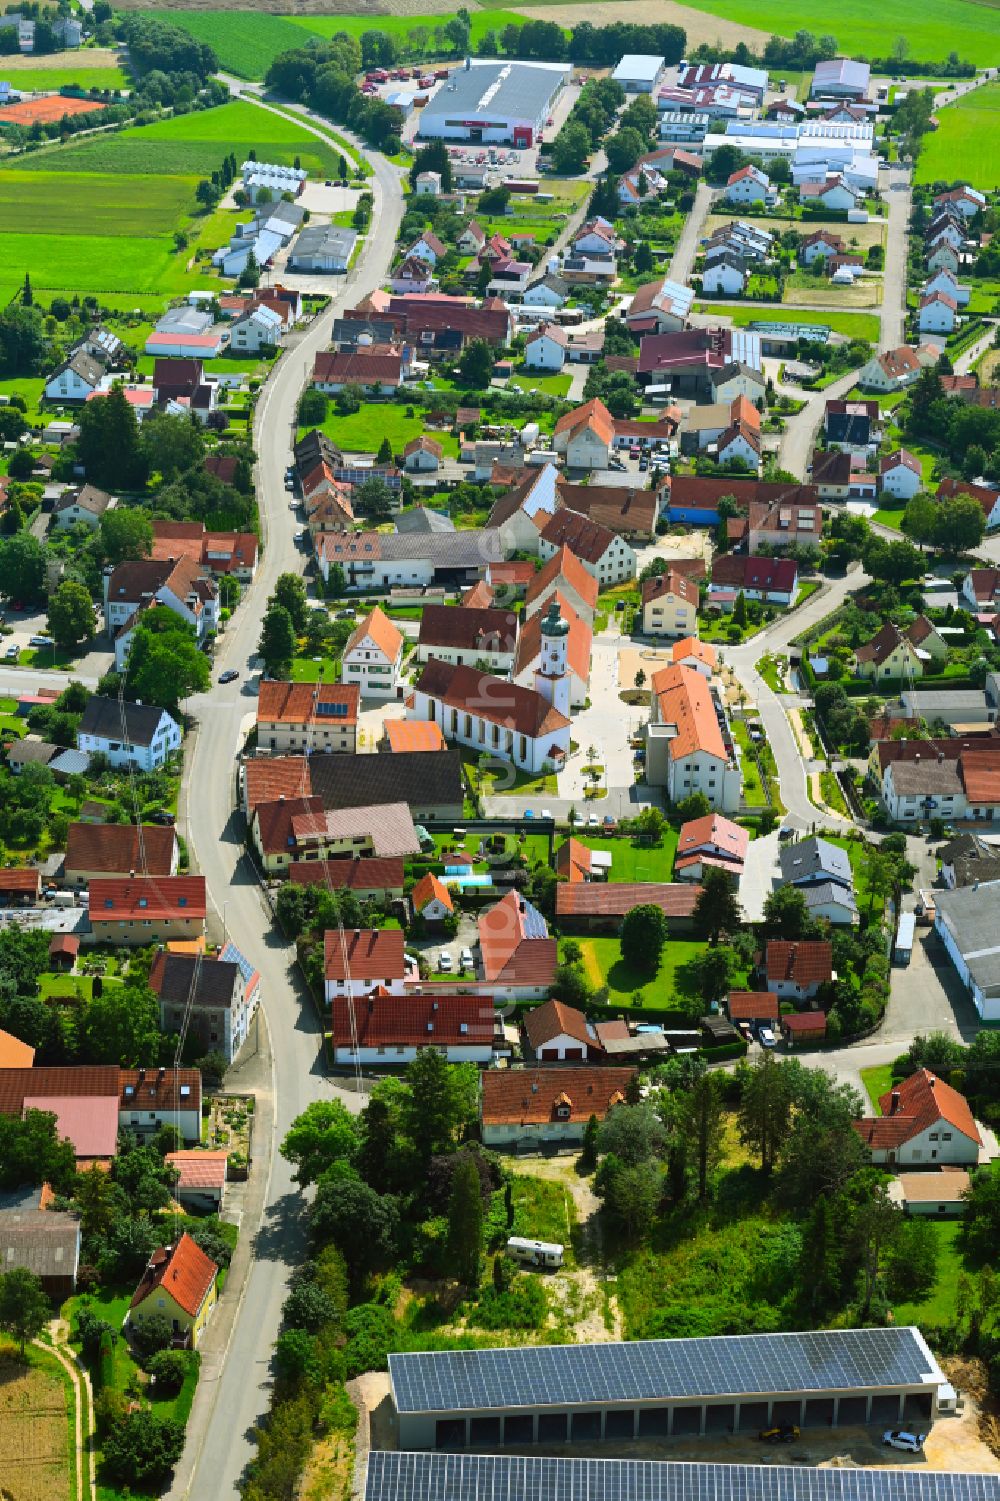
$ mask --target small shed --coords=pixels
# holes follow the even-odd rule
[[[961,1215],[966,1207],[964,1197],[970,1185],[970,1174],[966,1169],[949,1167],[942,1170],[900,1173],[888,1186],[888,1196],[910,1216],[940,1217]]]
[[[76,934],[62,933],[57,933],[50,939],[49,952],[50,965],[53,969],[66,972],[73,971],[80,949],[80,938]]]
[[[812,1045],[825,1039],[827,1022],[826,1014],[821,1011],[808,1011],[796,1013],[789,1013],[781,1018],[781,1025],[786,1041],[793,1046],[805,1046]]]
[[[900,966],[906,966],[910,963],[915,936],[916,915],[907,911],[900,916],[893,952],[893,964]]]

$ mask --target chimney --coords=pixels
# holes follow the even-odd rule
[[[892,1116],[896,1115],[899,1111],[901,1103],[901,1098],[899,1090],[892,1090],[891,1095],[889,1115]]]
[[[937,1081],[935,1075],[928,1073],[928,1081],[929,1087],[933,1090],[935,1087]]]

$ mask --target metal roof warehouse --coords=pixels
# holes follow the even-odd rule
[[[368,1456],[365,1501],[508,1501],[657,1501],[865,1501],[999,1501],[1000,1476],[986,1473],[954,1473],[907,1469],[825,1468],[779,1465],[738,1465],[609,1459],[516,1456],[423,1454],[373,1451]]]
[[[936,1412],[937,1390],[947,1381],[916,1327],[900,1327],[640,1341],[584,1346],[540,1346],[389,1355],[389,1370],[401,1449],[432,1449],[610,1440],[757,1430],[773,1422],[828,1426],[868,1423],[928,1423]]]
[[[531,147],[544,127],[557,94],[570,77],[572,70],[569,64],[475,62],[469,59],[464,69],[454,71],[436,92],[422,112],[419,133],[421,138],[447,138],[495,143],[510,142],[519,148]]]

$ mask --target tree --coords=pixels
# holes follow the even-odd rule
[[[392,462],[393,454],[392,444],[388,436],[384,436],[381,442],[377,454],[377,462],[383,465],[387,465]]]
[[[124,1486],[137,1483],[145,1489],[147,1485],[159,1488],[168,1478],[183,1450],[185,1434],[184,1424],[180,1420],[160,1418],[151,1409],[139,1407],[129,1412],[106,1435],[103,1445],[103,1460],[110,1474]]]
[[[206,691],[212,682],[209,661],[196,644],[192,627],[168,609],[149,612],[134,632],[128,660],[128,688],[137,699],[156,705],[175,714],[181,701],[192,694]],[[169,622],[159,620],[160,615],[170,617]]]
[[[147,985],[130,984],[122,987],[105,986],[100,996],[96,995],[86,1004],[79,1025],[81,1051],[84,1059],[92,1063],[116,1063],[123,1067],[149,1066],[157,1063],[160,1051],[159,1003]]]
[[[926,494],[917,494],[906,505],[901,523],[901,528],[905,536],[915,543],[923,547],[934,543],[937,533],[939,505]]]
[[[747,610],[745,594],[742,588],[738,594],[733,608],[732,617],[733,623],[739,626],[742,630],[747,625]]]
[[[877,898],[883,902],[894,890],[896,883],[896,867],[894,858],[878,850],[870,850],[866,862],[866,870],[869,887],[868,913],[871,914]]]
[[[94,617],[92,601],[88,592],[81,584],[73,580],[64,580],[50,598],[47,617],[48,631],[60,647],[71,651],[82,639],[89,639],[94,629]]]
[[[727,994],[732,985],[738,965],[737,957],[731,948],[717,945],[702,951],[686,963],[678,973],[677,978],[678,987],[684,994],[695,998],[705,1006],[716,1003]]]
[[[142,509],[124,506],[119,506],[104,512],[100,520],[98,534],[98,545],[102,559],[113,565],[128,560],[138,560],[149,556],[152,550],[153,530],[148,513]]]
[[[188,1358],[185,1352],[180,1350],[165,1349],[152,1356],[147,1363],[146,1368],[154,1383],[157,1393],[169,1396],[177,1394],[183,1385],[189,1367]]]
[[[818,1195],[803,1228],[801,1256],[799,1266],[799,1282],[805,1302],[813,1318],[817,1320],[840,1301],[842,1251],[830,1199],[825,1195]]]
[[[965,1195],[965,1213],[962,1228],[962,1241],[965,1248],[973,1255],[984,1259],[993,1257],[1000,1234],[1000,1164],[994,1162],[975,1174]]]
[[[633,127],[625,126],[607,140],[605,147],[608,164],[611,171],[618,174],[629,171],[646,149],[646,143],[640,133]]]
[[[460,355],[459,366],[460,377],[465,387],[478,390],[485,389],[489,386],[494,366],[494,355],[490,344],[482,337],[468,342]]]
[[[303,1186],[316,1182],[333,1162],[352,1159],[360,1142],[356,1120],[339,1100],[321,1100],[312,1103],[294,1120],[281,1145],[281,1154],[296,1167],[294,1180]]]
[[[628,963],[638,968],[655,973],[658,967],[662,948],[667,936],[666,918],[660,908],[652,904],[641,904],[626,913],[622,925],[620,942],[622,957]]]
[[[471,1065],[448,1065],[443,1056],[433,1048],[421,1048],[405,1073],[409,1094],[404,1105],[404,1122],[407,1134],[418,1155],[425,1161],[433,1156],[453,1150],[459,1135],[475,1115],[478,1086],[475,1070]]]
[[[16,1267],[4,1274],[0,1274],[0,1327],[17,1341],[22,1362],[27,1343],[39,1335],[50,1313],[49,1301],[44,1291],[40,1278],[26,1268]]]
[[[381,1195],[353,1175],[339,1175],[335,1166],[319,1180],[310,1213],[310,1225],[313,1236],[320,1243],[332,1242],[338,1247],[355,1282],[365,1273],[388,1262],[394,1253],[399,1218],[397,1201],[390,1195]]]
[[[744,1073],[738,1116],[738,1129],[742,1143],[758,1153],[762,1172],[769,1173],[773,1167],[791,1117],[792,1103],[791,1076],[785,1065],[777,1063],[766,1050],[755,1065]]]
[[[44,598],[46,573],[46,554],[44,546],[30,532],[20,532],[0,542],[0,594],[12,599],[19,599],[34,604]]]
[[[904,1220],[898,1227],[898,1231],[890,1250],[887,1265],[887,1282],[889,1296],[896,1300],[914,1301],[925,1296],[933,1289],[938,1273],[938,1240],[929,1220],[923,1216]]]
[[[255,289],[260,283],[260,268],[252,248],[248,253],[246,262],[238,278],[238,286],[243,289]]]
[[[88,1238],[105,1235],[110,1228],[117,1209],[117,1197],[114,1185],[107,1172],[96,1165],[77,1175],[73,1196],[80,1217],[83,1235]]]
[[[451,160],[445,141],[435,140],[422,147],[416,152],[409,174],[410,187],[415,190],[417,177],[426,170],[440,173],[442,192],[447,193],[451,192],[453,181]],[[345,176],[347,171],[342,171],[340,175]]]
[[[31,377],[42,373],[49,357],[49,347],[45,332],[45,322],[40,309],[22,304],[8,304],[0,314],[0,377]]]
[[[850,1195],[854,1208],[850,1224],[850,1236],[863,1278],[862,1318],[868,1318],[874,1296],[880,1285],[885,1257],[898,1233],[902,1217],[901,1213],[888,1197],[886,1186],[877,1169],[867,1168],[856,1174],[852,1182]]]
[[[266,670],[274,676],[283,676],[289,672],[296,648],[296,640],[293,622],[286,608],[277,604],[271,604],[264,616],[258,650]]]
[[[278,577],[270,602],[284,608],[287,611],[297,636],[305,631],[308,614],[308,604],[304,582],[297,574],[283,573]]]
[[[631,1166],[623,1164],[613,1156],[608,1156],[601,1163],[594,1180],[595,1191],[602,1200],[605,1214],[612,1228],[626,1240],[633,1241],[648,1230],[655,1215],[662,1191],[662,1172],[657,1163],[648,1160]]]
[[[681,1098],[679,1108],[679,1126],[685,1142],[687,1159],[697,1179],[699,1199],[704,1202],[707,1197],[708,1177],[721,1160],[723,1139],[722,1089],[721,1076],[704,1071],[695,1081],[692,1087]]]
[[[650,1103],[641,1103],[636,1105],[620,1104],[611,1109],[599,1127],[597,1135],[597,1146],[601,1154],[611,1156],[623,1164],[632,1165],[661,1155],[666,1141],[666,1133],[662,1122]]]
[[[717,945],[721,936],[737,932],[743,921],[743,913],[729,873],[716,867],[707,867],[702,872],[701,891],[694,908],[693,919],[695,931],[701,936],[707,937],[713,947]]]
[[[328,399],[325,393],[313,387],[308,387],[299,398],[297,416],[300,424],[308,426],[317,426],[322,424],[326,419],[328,411]]]
[[[462,1284],[472,1289],[478,1286],[480,1278],[480,1264],[483,1246],[483,1208],[479,1172],[472,1158],[463,1154],[454,1172],[448,1215],[448,1251],[455,1275]]]
[[[194,416],[171,415],[165,412],[156,412],[144,421],[141,431],[141,448],[151,471],[159,472],[166,483],[201,464],[204,457],[205,446],[202,426]]]
[[[589,133],[583,124],[570,118],[559,131],[553,144],[551,156],[555,170],[562,175],[577,176],[585,171],[591,148],[591,139]]]
[[[986,521],[982,508],[977,500],[967,495],[959,495],[944,501],[938,506],[937,525],[935,531],[935,543],[944,552],[952,556],[975,549],[982,543]],[[988,465],[977,466],[975,472],[980,473]]]
[[[116,384],[104,398],[84,403],[75,418],[81,430],[76,446],[77,459],[84,467],[88,481],[107,490],[140,490],[145,487],[149,473],[149,462],[140,440],[140,432],[135,411],[126,399],[120,386]]]
[[[769,938],[796,941],[804,937],[810,926],[810,920],[803,893],[797,886],[785,885],[777,888],[766,897],[763,910],[765,935]]]
[[[639,274],[646,274],[653,270],[654,262],[651,248],[648,240],[642,240],[636,246],[633,263],[635,272]]]
[[[76,1163],[72,1143],[59,1136],[57,1118],[52,1112],[27,1109],[22,1120],[13,1116],[0,1115],[0,1189],[10,1189],[49,1182],[57,1192],[68,1191],[74,1180]]]

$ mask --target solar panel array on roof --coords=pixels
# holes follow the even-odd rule
[[[525,936],[529,939],[543,939],[548,937],[548,931],[546,921],[540,913],[530,902],[525,901],[523,906],[524,926]]]
[[[992,1474],[937,1472],[896,1467],[883,1469],[845,1468],[815,1469],[777,1465],[760,1466],[642,1461],[416,1453],[373,1451],[369,1453],[365,1501],[526,1501],[999,1501],[1000,1476]]]
[[[637,1341],[581,1346],[541,1346],[389,1355],[389,1368],[398,1413],[443,1413],[667,1400],[687,1398],[929,1386],[944,1379],[918,1332],[912,1327]]]

